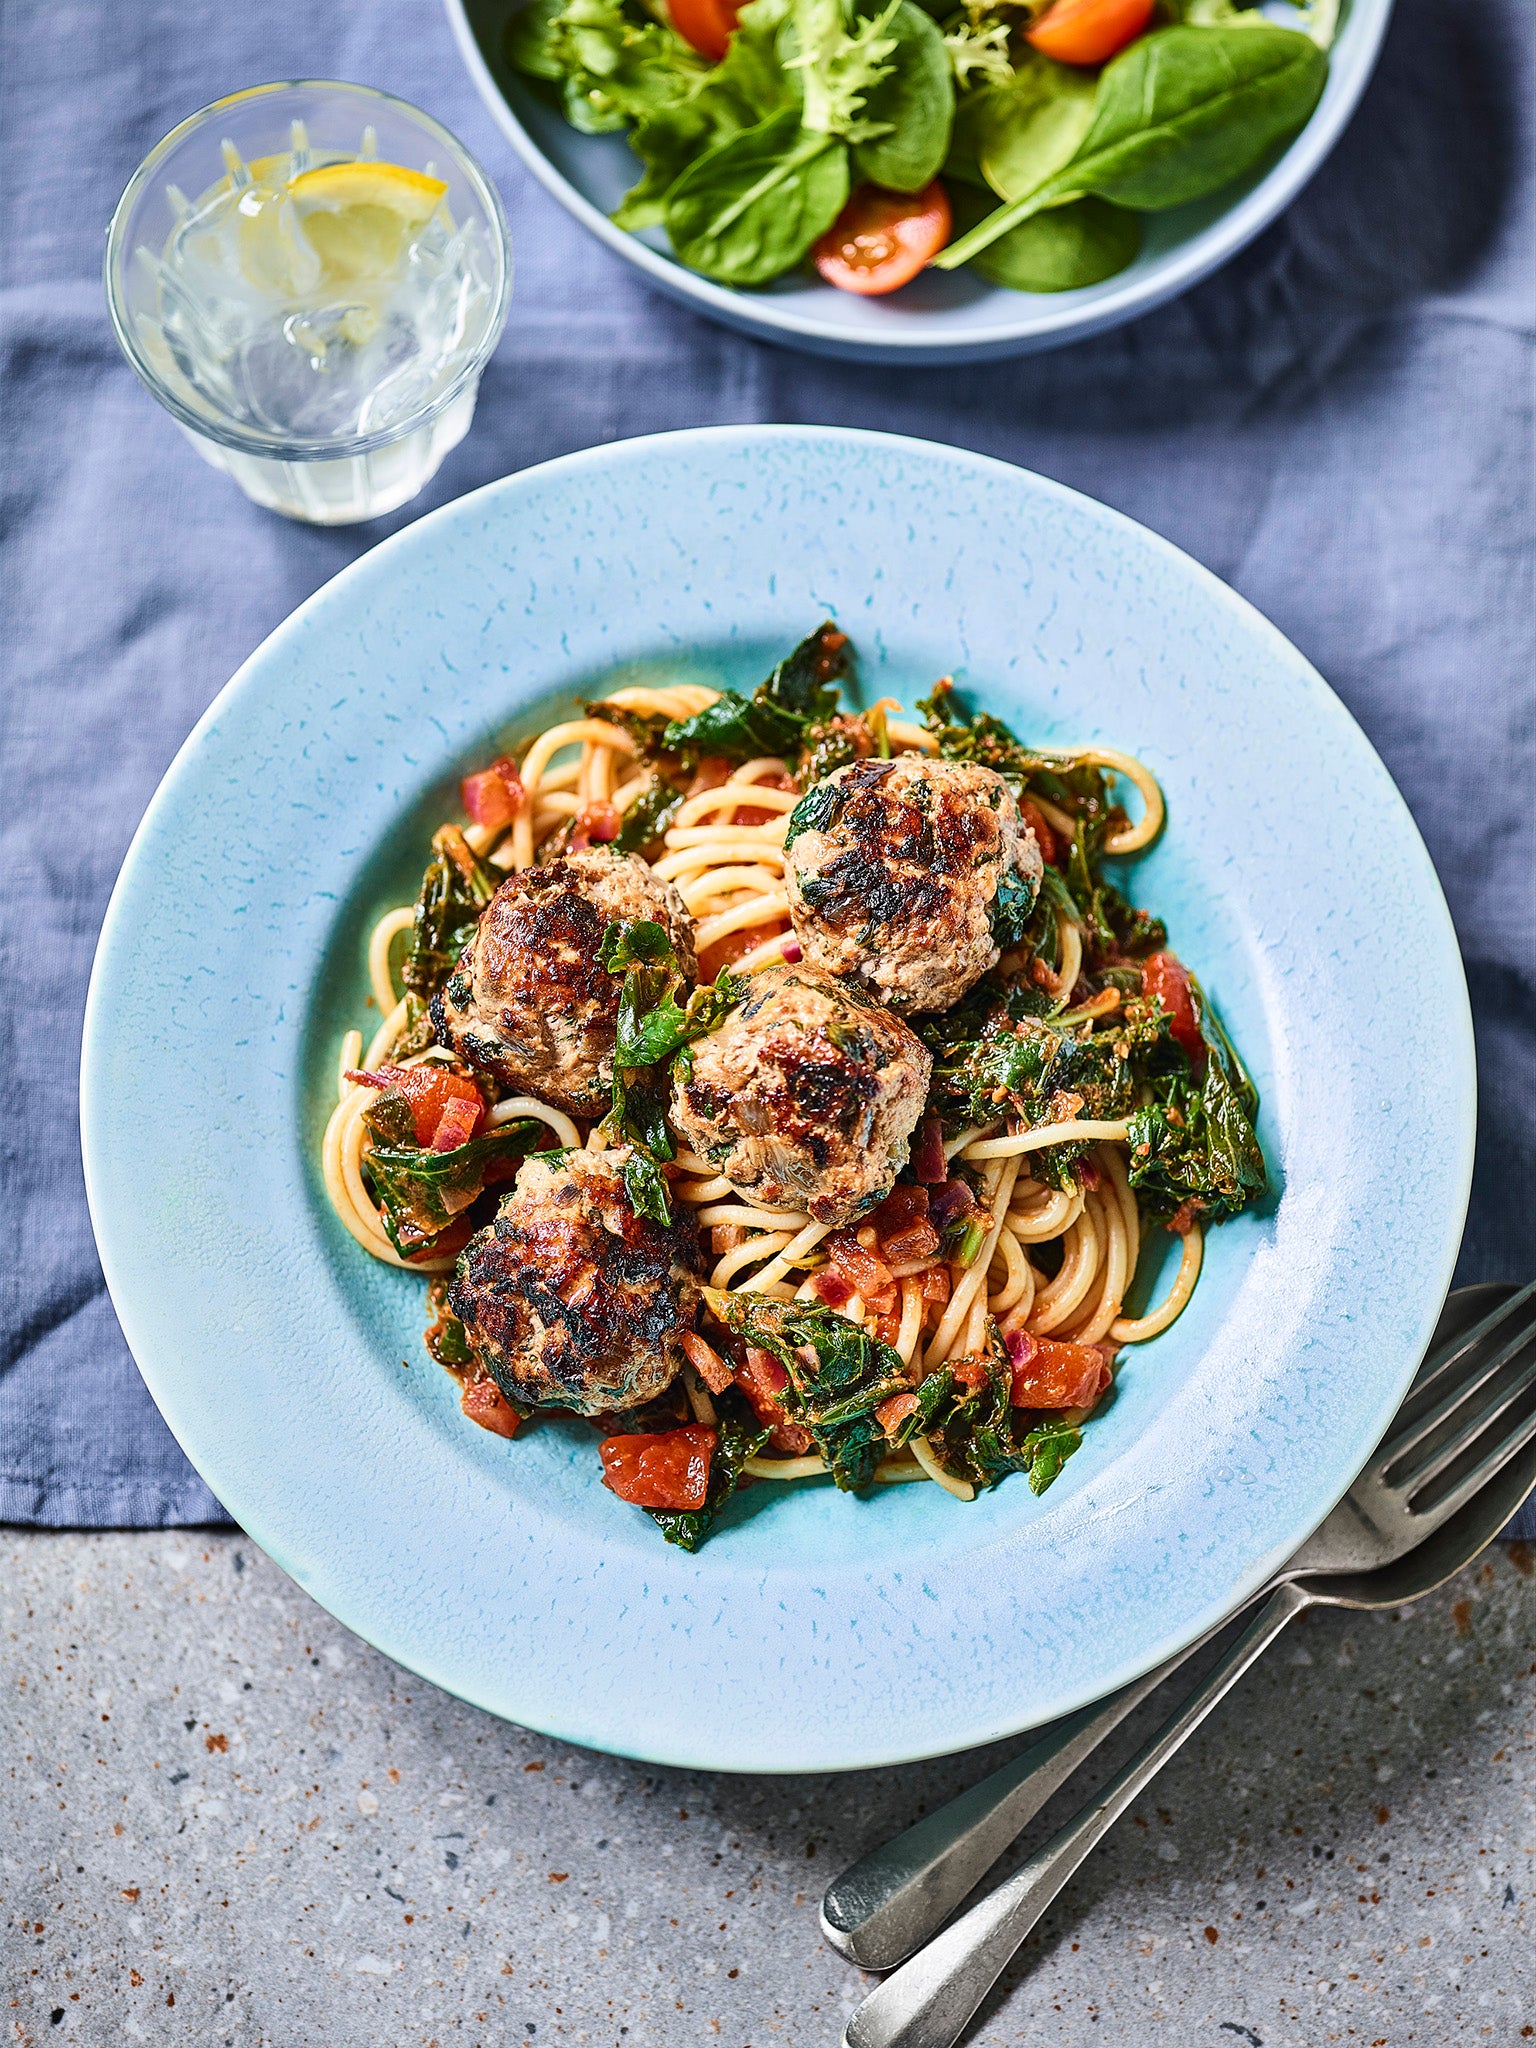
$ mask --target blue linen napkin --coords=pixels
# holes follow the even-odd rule
[[[232,9],[204,0],[159,10],[15,0],[0,14],[5,222],[0,314],[7,410],[4,492],[5,662],[3,1175],[10,1239],[0,1302],[0,1517],[49,1525],[160,1526],[223,1518],[153,1408],[118,1332],[91,1243],[76,1138],[77,1048],[86,981],[105,901],[133,828],[177,745],[235,666],[300,600],[392,527],[493,477],[586,444],[685,425],[774,419],[859,424],[948,440],[1022,463],[1099,497],[1164,533],[1246,594],[1317,663],[1373,738],[1422,826],[1457,920],[1478,1025],[1482,1104],[1476,1187],[1457,1280],[1527,1277],[1536,1265],[1536,908],[1532,400],[1535,206],[1528,96],[1534,18],[1524,0],[1403,0],[1367,99],[1334,156],[1283,220],[1221,275],[1119,334],[1056,354],[952,372],[840,367],[745,341],[662,301],[555,207],[517,163],[474,94],[435,0],[376,0],[368,9]],[[514,308],[471,434],[424,497],[390,522],[342,533],[306,530],[257,511],[187,446],[117,355],[99,284],[104,229],[119,191],[152,142],[200,104],[244,85],[304,75],[356,79],[394,90],[438,115],[480,155],[507,199],[517,257]]]

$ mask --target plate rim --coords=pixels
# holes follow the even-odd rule
[[[1455,1267],[1470,1191],[1477,1123],[1476,1063],[1469,995],[1455,930],[1439,879],[1411,811],[1363,728],[1317,669],[1261,611],[1192,556],[1130,516],[1033,470],[948,444],[861,428],[752,424],[682,429],[584,448],[498,479],[421,517],[338,571],[273,628],[220,689],[174,756],[133,835],[110,898],[94,957],[85,1011],[80,1068],[80,1126],[88,1205],[109,1293],[141,1375],[175,1439],[199,1472],[205,1471],[161,1399],[159,1368],[142,1360],[130,1332],[139,1320],[133,1298],[136,1285],[129,1258],[120,1265],[113,1221],[104,1211],[93,1138],[97,1117],[96,1082],[104,1057],[103,987],[112,969],[111,952],[126,937],[115,929],[148,840],[231,697],[275,643],[304,631],[310,618],[359,567],[412,545],[419,530],[451,525],[466,508],[518,492],[552,472],[566,476],[657,445],[769,443],[841,444],[912,453],[1024,480],[1044,495],[1080,505],[1172,561],[1283,651],[1322,706],[1352,728],[1380,785],[1400,813],[1422,866],[1426,910],[1433,907],[1455,976],[1439,994],[1465,1110],[1456,1122],[1458,1156],[1443,1228],[1437,1282],[1394,1388],[1383,1395],[1362,1461],[1391,1418],[1429,1343]],[[695,1745],[632,1747],[597,1725],[572,1728],[519,1704],[515,1713],[443,1668],[443,1647],[400,1641],[411,1629],[404,1610],[390,1610],[387,1626],[350,1620],[346,1598],[314,1590],[315,1569],[267,1519],[239,1474],[207,1482],[247,1534],[297,1583],[348,1628],[403,1667],[496,1717],[581,1746],[677,1768],[737,1771],[765,1776],[888,1767],[1007,1739],[1096,1700],[1196,1641],[1247,1603],[1279,1562],[1311,1531],[1299,1529],[1294,1543],[1250,1562],[1223,1601],[1207,1603],[1188,1625],[1159,1640],[1150,1656],[1124,1656],[1090,1688],[1066,1691],[1042,1712],[1026,1703],[946,1741],[772,1761],[723,1748],[700,1753]],[[1325,1514],[1346,1493],[1358,1466],[1353,1464],[1329,1499]]]
[[[999,360],[1055,348],[1111,330],[1182,295],[1240,252],[1289,206],[1320,169],[1350,123],[1370,82],[1394,11],[1395,0],[1350,0],[1351,11],[1369,12],[1342,89],[1331,105],[1321,105],[1260,183],[1137,284],[1124,284],[1085,310],[1067,303],[1074,295],[1013,295],[1032,307],[1030,313],[949,339],[896,328],[868,336],[840,330],[694,272],[616,225],[557,168],[522,122],[496,80],[469,19],[467,0],[443,0],[455,44],[486,109],[527,170],[574,219],[666,296],[735,329],[783,346],[836,359],[922,367],[950,362]]]

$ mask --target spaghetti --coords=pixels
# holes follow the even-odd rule
[[[1099,1356],[1104,1368],[1091,1398],[1074,1406],[1052,1399],[1060,1423],[1079,1422],[1111,1388],[1117,1351],[1164,1333],[1188,1305],[1200,1272],[1203,1241],[1198,1200],[1174,1207],[1165,1187],[1152,1207],[1133,1185],[1148,1145],[1134,1108],[1125,1114],[1087,1114],[1081,1092],[1060,1089],[1043,1120],[1026,1122],[1001,1083],[973,1117],[936,1092],[929,1110],[944,1119],[940,1180],[968,1194],[963,1229],[885,1228],[886,1205],[862,1228],[833,1232],[806,1213],[768,1208],[739,1193],[709,1161],[683,1148],[666,1170],[672,1198],[691,1212],[707,1250],[708,1286],[731,1298],[822,1307],[887,1345],[915,1384],[983,1357]],[[715,691],[684,685],[619,690],[584,716],[548,727],[504,768],[508,801],[462,828],[471,855],[503,875],[528,869],[572,848],[613,839],[616,823],[649,803],[661,827],[644,855],[657,881],[674,885],[693,921],[701,987],[724,968],[742,977],[799,957],[786,878],[786,837],[807,776],[786,753],[699,767],[689,787],[669,792],[640,738],[648,723],[692,719],[716,702]],[[321,1147],[330,1204],[354,1240],[377,1260],[435,1276],[454,1269],[459,1243],[402,1254],[370,1171],[369,1105],[377,1099],[378,1073],[461,1065],[426,1035],[419,1004],[401,984],[402,953],[418,912],[404,905],[379,917],[365,943],[369,978],[382,1021],[365,1051],[356,1030],[341,1045],[337,1099]],[[1120,946],[1126,966],[1102,969],[1110,912],[1053,885],[1032,962],[1006,955],[1001,968],[1072,1045],[1106,1046],[1156,961],[1172,957]],[[1164,824],[1162,791],[1134,757],[1098,746],[1033,756],[1021,808],[1060,874],[1094,804],[1102,853],[1124,857],[1146,848]],[[605,1123],[576,1118],[531,1094],[490,1102],[487,1132],[532,1119],[555,1146],[603,1151],[613,1140]],[[890,756],[936,757],[958,747],[937,696],[926,728],[893,716],[889,702],[854,722]],[[976,1486],[946,1463],[942,1440],[918,1431],[872,1469],[876,1483],[930,1482],[963,1500]],[[1171,1228],[1179,1243],[1178,1271],[1157,1305],[1129,1311],[1155,1222]],[[768,1449],[744,1458],[742,1477],[784,1484],[827,1474],[819,1451]],[[693,1367],[684,1368],[692,1421],[708,1429],[716,1411]],[[1133,820],[1110,803],[1111,777],[1135,792],[1140,814]],[[1151,1013],[1156,1025],[1183,1024],[1166,994]],[[934,1080],[954,1085],[941,1045]],[[987,762],[987,745],[969,736],[970,758]],[[1083,996],[1089,955],[1101,966]]]

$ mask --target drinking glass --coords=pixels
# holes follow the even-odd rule
[[[507,225],[497,193],[476,161],[441,124],[401,99],[367,87],[326,80],[268,84],[218,100],[181,123],[148,154],[117,205],[108,235],[104,278],[115,335],[137,374],[207,462],[231,475],[252,500],[287,517],[327,525],[354,523],[394,510],[418,493],[471,425],[481,373],[504,328],[512,279]],[[294,239],[287,180],[300,172],[357,161],[423,173],[447,186],[424,228],[402,241],[399,273],[353,268],[357,283],[326,281],[297,297],[296,261],[318,275],[322,264],[301,234]],[[376,206],[350,217],[376,236],[398,224]]]

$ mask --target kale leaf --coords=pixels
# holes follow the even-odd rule
[[[497,885],[497,879],[472,850],[460,828],[450,825],[442,827],[433,837],[433,857],[426,868],[415,908],[411,947],[400,971],[405,990],[427,1002],[453,971]]]
[[[827,621],[783,659],[749,699],[730,689],[694,717],[668,725],[663,741],[666,749],[698,758],[719,757],[738,763],[759,757],[789,756],[797,750],[811,727],[831,720],[838,708],[837,684],[851,673],[852,659],[849,639]]]
[[[1031,1129],[1076,1116],[1099,1120],[1128,1116],[1140,1076],[1157,1051],[1168,1044],[1167,1018],[1135,1007],[1098,1030],[1067,1015],[1030,982],[1001,983],[990,977],[961,1006],[922,1025],[922,1035],[934,1054],[933,1101],[950,1130],[1010,1114]]]
[[[1254,1127],[1259,1094],[1193,976],[1190,991],[1206,1048],[1203,1074],[1198,1076],[1189,1065],[1151,1080],[1151,1098],[1130,1117],[1130,1183],[1147,1209],[1166,1222],[1183,1209],[1218,1222],[1235,1216],[1267,1190],[1266,1166]]]
[[[612,1108],[606,1121],[609,1130],[631,1148],[623,1170],[627,1194],[636,1213],[667,1225],[671,1220],[670,1198],[662,1165],[675,1156],[675,1145],[666,1119],[671,1061],[693,1041],[716,1028],[745,993],[745,983],[724,967],[714,983],[694,990],[680,1003],[686,984],[666,930],[649,920],[611,921],[604,933],[598,958],[609,973],[622,977],[616,1035]]]
[[[726,1327],[775,1358],[789,1376],[779,1398],[789,1418],[809,1431],[838,1488],[855,1491],[872,1483],[874,1471],[895,1447],[872,1411],[893,1394],[912,1390],[900,1354],[850,1321],[823,1307],[705,1288],[705,1304]]]
[[[1026,1474],[1033,1492],[1040,1495],[1059,1473],[1067,1457],[1078,1449],[1082,1438],[1077,1428],[1055,1417],[1018,1435],[1018,1411],[1011,1406],[1011,1367],[994,1328],[991,1346],[984,1361],[985,1377],[975,1386],[957,1382],[953,1401],[930,1434],[930,1442],[948,1472],[986,1490],[1014,1471]]]
[[[639,854],[666,832],[684,800],[683,795],[658,776],[630,805],[623,814],[618,835],[612,843],[616,852]]]
[[[416,1144],[412,1112],[403,1095],[394,1089],[382,1091],[362,1114],[372,1140],[363,1153],[362,1165],[381,1210],[386,1232],[401,1257],[429,1251],[436,1239],[482,1192],[502,1162],[523,1157],[544,1133],[543,1123],[528,1118],[499,1125],[458,1147],[440,1153]]]
[[[722,1509],[738,1488],[747,1459],[760,1453],[769,1440],[769,1429],[757,1421],[744,1399],[735,1395],[717,1398],[716,1443],[711,1457],[708,1488],[704,1507],[696,1510],[648,1510],[668,1541],[691,1553],[697,1550]]]

